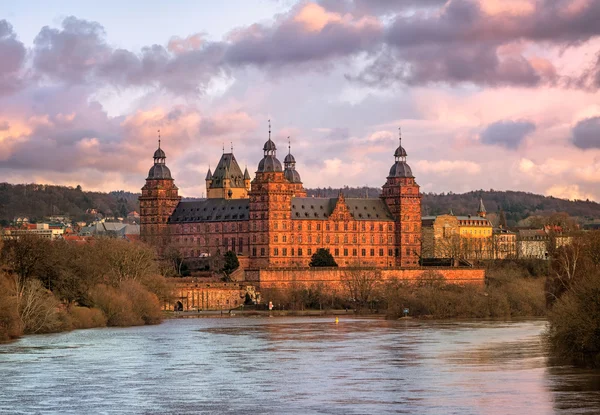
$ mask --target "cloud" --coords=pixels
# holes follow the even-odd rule
[[[573,144],[577,147],[584,150],[593,148],[600,149],[600,117],[591,117],[578,122],[572,130],[572,136]]]
[[[386,30],[384,50],[366,68],[356,75],[349,75],[349,79],[353,79],[369,85],[380,85],[385,86],[395,83],[418,85],[441,83],[457,84],[464,83],[495,86],[511,85],[531,87],[541,85],[585,86],[574,77],[560,76],[551,61],[535,54],[532,45],[566,48],[587,41],[600,34],[600,2],[580,2],[576,9],[566,0],[546,0],[523,2],[479,2],[471,0],[451,0],[436,13],[398,14]],[[517,7],[524,4],[528,7]]]
[[[420,160],[415,165],[421,173],[434,173],[443,175],[458,174],[464,174],[473,175],[481,172],[481,166],[475,162],[460,160],[444,160],[434,161]]]
[[[556,185],[551,187],[546,190],[545,195],[550,196],[571,200],[585,200],[589,199],[593,200],[595,198],[592,194],[582,191],[578,185],[574,184],[570,185]]]
[[[26,53],[26,48],[16,37],[12,25],[5,20],[0,20],[0,95],[17,90],[22,82],[20,75],[25,61]]]
[[[227,50],[224,59],[230,65],[284,66],[325,60],[344,57],[371,50],[381,42],[384,28],[379,20],[369,16],[356,18],[349,14],[340,14],[328,11],[315,3],[301,3],[287,14],[282,16],[272,25],[255,24],[246,28],[238,29],[229,34]]]
[[[139,54],[123,49],[116,49],[107,44],[105,29],[98,23],[80,19],[70,16],[63,20],[61,30],[45,26],[34,40],[33,59],[33,68],[40,76],[70,84],[106,84],[122,87],[142,86],[157,87],[184,94],[196,93],[204,90],[212,79],[226,74],[225,68],[221,65],[222,49],[221,44],[204,42],[196,35],[184,39],[172,38],[167,48],[161,45],[145,46]]]
[[[414,9],[433,8],[442,6],[449,0],[322,0],[318,3],[328,10],[335,11],[341,13],[351,13],[355,15],[386,15],[404,11],[408,9]]]
[[[523,120],[516,121],[504,120],[489,125],[480,135],[480,139],[483,144],[494,145],[498,145],[510,149],[514,149],[518,148],[526,136],[532,133],[536,128],[535,124],[529,121]]]

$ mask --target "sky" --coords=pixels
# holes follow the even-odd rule
[[[305,187],[382,186],[391,167],[401,126],[402,144],[408,154],[408,162],[423,192],[462,192],[481,189],[518,190],[564,198],[600,200],[600,0],[324,0],[122,1],[106,0],[102,2],[8,0],[0,3],[0,182],[80,185],[86,190],[140,190],[150,169],[160,129],[168,166],[183,196],[200,197],[206,192],[204,178],[209,167],[215,167],[224,149],[232,148],[240,165],[256,172],[270,121],[280,160],[288,153],[288,136]]]

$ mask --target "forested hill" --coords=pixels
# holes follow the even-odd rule
[[[26,216],[32,221],[40,221],[47,217],[57,215],[67,215],[76,221],[93,219],[93,215],[86,214],[86,209],[95,209],[106,216],[126,216],[129,211],[138,210],[138,195],[128,192],[118,191],[107,193],[83,191],[79,185],[75,188],[60,186],[32,184],[20,184],[16,185],[5,183],[0,183],[0,224],[7,225],[16,217]]]
[[[0,224],[7,225],[16,217],[25,216],[34,221],[39,221],[46,217],[54,215],[67,215],[76,220],[88,220],[92,218],[84,212],[88,209],[95,209],[106,216],[124,216],[132,210],[139,210],[138,194],[120,191],[105,193],[83,191],[79,186],[76,188],[35,184],[19,185],[0,183]],[[512,191],[475,191],[462,194],[439,194],[427,193],[423,195],[423,215],[435,215],[447,213],[451,210],[456,215],[476,214],[479,198],[482,197],[488,213],[497,213],[501,208],[505,213],[508,225],[514,225],[530,216],[547,215],[558,212],[565,212],[583,222],[589,222],[600,219],[600,204],[589,201],[571,201],[529,193]],[[379,196],[380,188],[347,188],[342,189],[345,197],[367,197],[374,198]],[[324,189],[307,189],[308,195],[318,197],[337,197],[340,189],[328,188]]]

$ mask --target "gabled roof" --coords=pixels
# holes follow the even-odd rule
[[[338,198],[330,198],[294,197],[292,200],[292,210],[291,215],[292,219],[301,220],[301,219],[324,220],[330,216],[337,204]],[[394,220],[384,201],[380,199],[345,198],[345,202],[348,207],[350,215],[356,220],[367,220],[379,221]]]
[[[224,153],[221,158],[215,170],[212,175],[212,181],[211,188],[223,188],[225,179],[230,179],[230,187],[235,188],[245,188],[244,181],[244,176],[233,154],[234,153]]]
[[[180,201],[173,213],[169,219],[169,223],[190,223],[220,221],[238,221],[249,220],[249,199],[208,199],[199,201]]]

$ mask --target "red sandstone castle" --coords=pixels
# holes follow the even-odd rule
[[[406,161],[407,153],[400,143],[394,154],[395,161],[390,170],[380,199],[345,198],[342,193],[336,198],[307,197],[299,174],[295,168],[296,161],[290,152],[286,155],[283,166],[276,156],[276,144],[269,138],[263,148],[264,154],[252,181],[246,168],[243,174],[232,152],[223,154],[214,172],[208,171],[206,178],[207,199],[198,201],[182,201],[170,172],[165,163],[166,153],[159,147],[154,154],[154,164],[150,170],[140,198],[141,238],[161,249],[172,244],[186,257],[204,257],[232,250],[240,256],[240,261],[245,267],[253,269],[280,267],[307,267],[314,252],[321,248],[327,248],[340,266],[417,267],[421,251],[421,193],[410,168]]]

